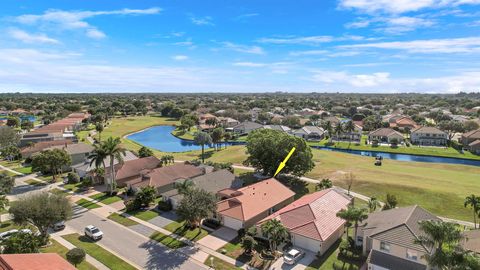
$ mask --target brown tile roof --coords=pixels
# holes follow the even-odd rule
[[[306,195],[264,219],[259,224],[271,219],[278,219],[290,232],[320,241],[324,241],[334,234],[334,232],[344,225],[345,221],[335,215],[341,210],[347,208],[351,201],[348,197],[341,192],[334,189],[325,190]]]
[[[369,133],[368,135],[371,136],[385,136],[387,137],[393,135],[397,135],[403,137],[403,136],[401,133],[390,128],[380,128],[376,130]]]
[[[116,174],[116,179],[119,180],[135,176],[140,175],[141,171],[146,170],[151,170],[158,167],[160,163],[160,160],[153,156],[132,160],[126,161],[115,166],[118,168]],[[110,167],[107,167],[106,172],[108,173]]]
[[[201,175],[204,173],[204,169],[188,164],[179,163],[171,165],[154,169],[147,173],[143,179],[137,179],[127,182],[136,187],[144,186],[149,185],[155,187],[159,187],[167,185],[172,183],[180,179],[189,179],[193,177]]]
[[[65,150],[68,154],[73,155],[73,154],[88,153],[92,152],[94,149],[91,145],[83,143],[75,143],[75,144],[59,145],[52,146],[46,149],[49,149],[47,150],[56,149],[61,149]]]
[[[469,132],[464,133],[462,136],[462,137],[474,139],[480,139],[480,129],[476,129],[478,130],[473,130]]]
[[[295,193],[275,179],[272,178],[238,189],[238,196],[221,201],[217,203],[217,212],[236,219],[246,221],[275,206],[280,203],[293,197]]]
[[[74,142],[71,140],[57,140],[53,141],[47,141],[35,143],[32,147],[23,147],[21,151],[22,155],[29,155],[33,153],[39,152],[47,148],[54,146],[69,144],[71,144]]]
[[[422,126],[412,130],[411,133],[415,133],[419,132],[423,133],[440,134],[445,134],[445,132],[435,127]]]
[[[55,253],[37,253],[33,254],[4,254],[0,255],[0,269],[3,270],[75,270],[76,268],[64,259],[59,255]]]
[[[475,147],[480,145],[480,139],[478,139],[474,141],[467,146],[471,147]]]
[[[414,206],[391,209],[379,212],[371,213],[367,219],[359,228],[359,229],[363,231],[365,236],[385,241],[409,248],[424,251],[428,251],[427,248],[419,244],[415,244],[414,241],[418,236],[423,235],[423,233],[420,228],[419,221],[426,220],[440,220],[440,219],[419,206]]]

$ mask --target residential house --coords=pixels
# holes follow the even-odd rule
[[[218,117],[218,119],[221,125],[225,128],[231,128],[240,124],[241,123],[237,120],[229,117]]]
[[[131,187],[136,189],[147,186],[151,186],[156,189],[157,195],[161,195],[167,192],[171,191],[175,189],[175,184],[192,178],[198,176],[202,175],[213,170],[213,168],[209,166],[196,166],[188,164],[181,163],[177,163],[172,165],[161,167],[149,170],[145,170],[135,177],[125,182],[128,187]]]
[[[463,239],[462,239],[460,244],[465,250],[473,252],[477,254],[478,255],[480,255],[480,229],[475,229],[477,230],[473,230],[465,231],[463,234]]]
[[[395,128],[403,129],[407,128],[411,130],[416,128],[420,126],[413,120],[410,117],[402,115],[397,114],[394,114],[383,117],[382,121],[383,120],[384,122],[388,122],[390,127],[392,128],[397,127]]]
[[[76,173],[82,178],[89,176],[91,173],[95,168],[95,164],[91,164],[91,160],[86,160],[85,162],[77,164],[72,166],[72,170]],[[138,159],[138,157],[130,151],[126,151],[124,156],[122,156],[122,158],[124,163],[129,161]],[[104,161],[105,165],[108,166],[110,165],[110,157],[107,157]],[[114,159],[114,165],[119,167],[119,163],[117,159]]]
[[[362,247],[364,255],[368,255],[367,261],[369,270],[385,269],[392,270],[402,270],[406,269],[419,270],[425,270],[427,262],[423,256],[431,252],[430,248],[421,244],[415,243],[423,233],[420,228],[419,222],[425,220],[441,220],[421,207],[416,205],[414,206],[398,208],[377,212],[371,213],[365,221],[359,226],[356,238],[356,244]]]
[[[463,123],[470,120],[471,119],[467,116],[463,115],[451,115],[451,117],[453,121],[457,121]]]
[[[153,156],[149,156],[151,157],[147,157],[131,160],[125,161],[121,163],[114,165],[116,172],[116,182],[119,187],[123,187],[127,186],[127,182],[141,178],[141,176],[160,166],[160,160]],[[110,174],[110,165],[106,163],[107,167],[105,171],[106,177]]]
[[[478,154],[480,155],[480,140],[477,140],[469,144],[467,148],[468,148],[468,149],[471,153]]]
[[[62,257],[56,253],[32,253],[28,254],[0,254],[0,270],[76,270],[76,268]]]
[[[270,178],[236,190],[228,189],[219,191],[219,195],[224,199],[217,203],[217,211],[214,217],[220,221],[223,225],[232,229],[237,230],[244,228],[248,228],[254,225],[258,222],[263,219],[294,201],[294,197],[295,193],[275,179]]]
[[[348,207],[351,203],[351,198],[346,195],[342,192],[332,188],[306,195],[279,210],[261,221],[256,225],[259,227],[269,220],[275,219],[280,221],[289,231],[291,243],[295,246],[323,255],[336,241],[342,237],[345,229],[345,220],[336,216],[339,211]]]
[[[360,142],[362,137],[362,128],[359,126],[355,124],[354,125],[354,130],[350,132],[345,131],[341,132],[343,133],[337,134],[334,132],[331,137],[333,141],[347,141]]]
[[[404,139],[404,135],[399,132],[390,128],[380,128],[374,131],[373,131],[368,134],[368,141],[371,142],[376,141],[379,143],[388,143],[388,144],[392,143],[395,139],[398,144],[403,143]]]
[[[235,177],[235,175],[226,169],[222,169],[191,178],[186,180],[180,179],[175,181],[174,186],[185,181],[189,181],[193,184],[195,188],[201,189],[212,193],[216,195],[218,191],[226,189],[237,189],[243,187],[243,181],[239,178]],[[183,197],[183,195],[179,193],[176,188],[162,194],[163,197],[171,202],[173,208],[174,210]]]
[[[91,145],[83,143],[74,143],[76,144],[57,145],[46,148],[45,150],[49,150],[58,149],[65,150],[70,157],[72,162],[71,163],[72,165],[81,164],[85,163],[88,157],[94,149]]]
[[[480,140],[480,129],[476,129],[478,130],[473,130],[462,134],[460,143],[461,142],[462,143],[464,147],[466,147],[470,144],[478,140]]]
[[[74,141],[72,140],[58,140],[56,141],[48,141],[40,142],[36,143],[31,146],[27,146],[22,148],[21,151],[22,158],[28,158],[32,156],[34,154],[42,151],[50,147],[57,146],[62,146],[74,143]]]
[[[263,128],[265,129],[269,129],[276,130],[288,133],[292,132],[291,131],[291,129],[289,127],[281,125],[264,125]]]
[[[263,128],[263,125],[253,122],[247,121],[242,123],[241,123],[233,127],[232,130],[235,134],[240,135],[244,135],[248,134],[252,131],[258,129]]]
[[[330,125],[331,123],[332,127],[334,127],[341,123],[341,119],[337,118],[339,117],[333,116],[327,116],[322,119],[322,123],[330,122]]]
[[[416,145],[433,146],[446,146],[448,139],[448,134],[435,127],[422,126],[411,131],[410,138],[411,143]]]
[[[316,126],[305,126],[301,128],[296,130],[292,132],[294,136],[300,137],[308,141],[319,141],[323,139],[325,135],[325,132],[323,128]]]

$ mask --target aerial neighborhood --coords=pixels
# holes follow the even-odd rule
[[[2,161],[0,165],[2,224],[0,237],[3,253],[0,257],[1,269],[26,269],[22,263],[56,265],[54,269],[255,269],[455,269],[478,269],[480,202],[479,186],[480,146],[479,111],[473,105],[480,104],[480,97],[466,108],[454,107],[455,115],[447,107],[433,108],[416,95],[404,97],[405,105],[395,103],[396,95],[381,97],[393,100],[391,105],[373,105],[375,97],[357,97],[365,102],[344,107],[348,96],[284,95],[270,108],[261,97],[247,95],[173,96],[152,95],[116,96],[70,96],[66,94],[52,97],[52,101],[37,102],[43,95],[28,96],[31,103],[20,103],[13,97],[1,97],[0,104],[5,120],[0,128]],[[292,148],[296,148],[277,175],[277,169]],[[447,100],[462,98],[454,95],[440,97]],[[22,240],[32,242],[30,246],[19,246]],[[47,106],[50,102],[57,102],[62,108]],[[173,251],[179,255],[175,257],[166,255]]]

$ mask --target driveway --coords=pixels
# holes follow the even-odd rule
[[[148,222],[153,224],[157,226],[162,228],[174,221],[175,221],[179,218],[178,217],[173,211],[168,211],[170,212],[163,212],[158,216],[152,219],[148,220]]]
[[[306,268],[316,257],[315,253],[314,253],[310,251],[306,251],[306,253],[304,257],[298,262],[294,265],[290,265],[286,264],[283,263],[283,257],[279,258],[276,262],[274,262],[270,268],[270,270],[301,270],[306,269]]]
[[[143,269],[184,269],[188,270],[205,269],[208,268],[199,262],[189,259],[189,257],[179,252],[173,251],[162,245],[139,234],[134,232],[127,228],[114,222],[104,218],[92,211],[87,210],[78,206],[73,206],[74,210],[73,218],[67,222],[67,226],[78,233],[83,234],[83,230],[85,226],[90,224],[96,226],[104,232],[104,238],[98,242],[123,257],[139,266]]]
[[[221,228],[208,235],[201,239],[196,243],[198,243],[213,250],[217,250],[232,240],[237,236],[237,231],[234,230],[229,228],[225,227],[222,226]]]

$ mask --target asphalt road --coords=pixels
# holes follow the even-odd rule
[[[82,234],[83,230],[86,225],[92,225],[96,226],[104,233],[104,237],[98,242],[106,247],[145,269],[183,269],[187,270],[208,269],[205,265],[189,260],[188,256],[177,251],[171,250],[165,247],[118,224],[102,217],[91,211],[87,211],[79,206],[74,206],[74,215],[72,219],[66,223],[68,227]]]

